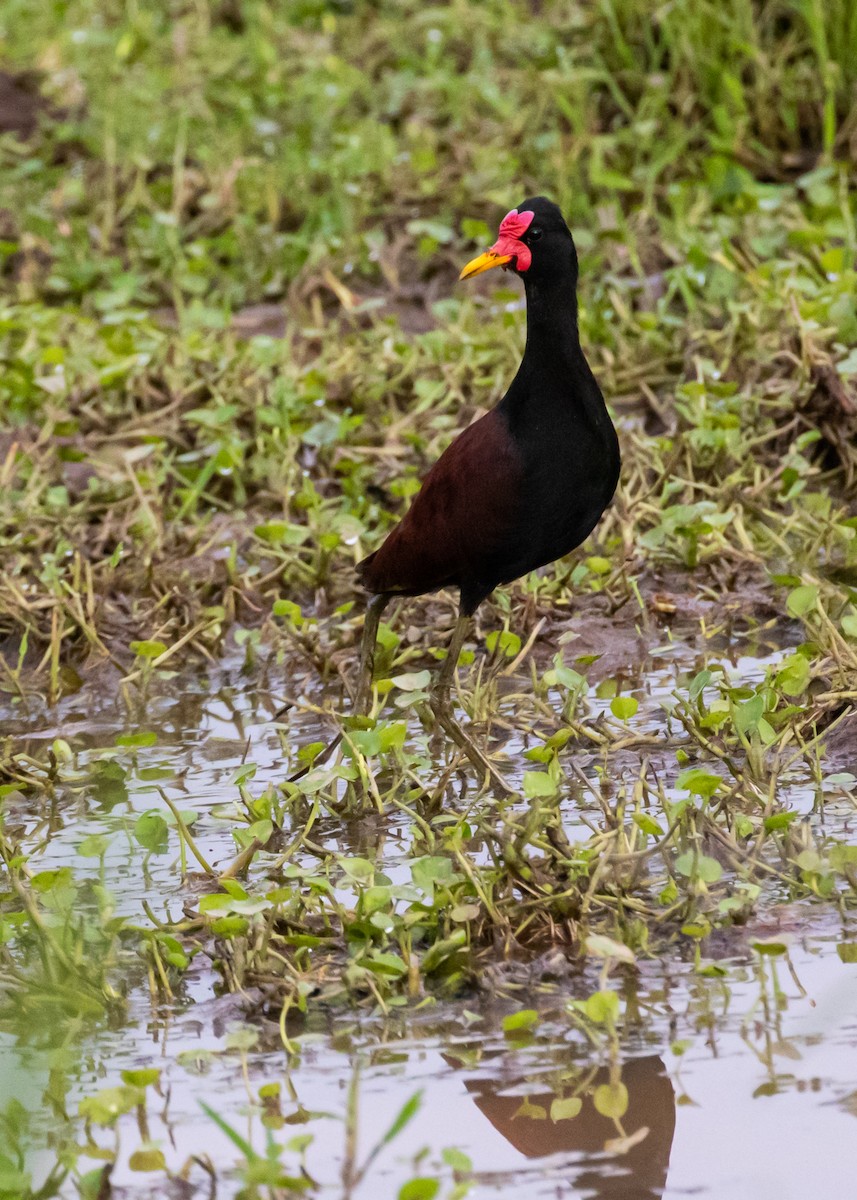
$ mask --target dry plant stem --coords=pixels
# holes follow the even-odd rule
[[[499,772],[467,735],[454,718],[449,693],[460,653],[471,624],[471,617],[459,615],[446,657],[433,688],[430,703],[433,715],[444,732],[458,745],[481,775],[490,779],[494,786],[507,795],[514,795],[516,791],[508,785]]]

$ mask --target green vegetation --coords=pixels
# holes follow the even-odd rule
[[[238,993],[266,1030],[258,1049],[299,1062],[303,1035],[362,1008],[387,1017],[461,1001],[510,962],[580,955],[600,972],[564,985],[560,1017],[608,1073],[559,1078],[549,1119],[572,1120],[587,1097],[625,1140],[622,1046],[638,1015],[631,979],[654,954],[687,960],[706,1022],[725,974],[723,940],[743,929],[766,1014],[781,1002],[775,967],[787,944],[754,925],[770,903],[796,903],[805,920],[848,913],[857,896],[857,848],[850,840],[857,696],[857,114],[857,8],[847,0],[614,0],[560,4],[180,0],[7,0],[0,15],[0,65],[14,82],[0,112],[0,318],[0,1030],[28,1045],[51,1028],[43,1105],[56,1116],[50,1136],[18,1100],[0,1112],[0,1196],[106,1195],[105,1161],[162,1177],[167,1161],[147,1130],[159,1076],[111,1062],[108,1081],[82,1080],[81,1045],[151,1007],[158,1020],[205,993]],[[481,610],[481,635],[461,659],[458,703],[520,797],[501,802],[432,730],[425,691],[450,622],[443,596],[401,605],[382,626],[373,720],[348,722],[361,615],[351,568],[397,520],[424,471],[461,427],[502,394],[519,357],[524,323],[513,281],[458,287],[457,268],[489,240],[504,211],[532,192],[547,193],[565,209],[581,254],[581,337],[619,425],[625,462],[619,498],[580,555],[502,591]],[[305,1162],[310,1135],[283,1129],[279,1091],[266,1082],[246,1101],[268,1140],[261,1150],[205,1090],[211,1121],[240,1155],[242,1196],[322,1193]],[[221,661],[256,701],[241,714],[275,740],[249,733],[213,803],[169,748],[191,746]],[[341,1139],[341,1190],[349,1196],[418,1111],[407,1104],[366,1159],[357,1155],[358,1051]],[[468,1155],[450,1148],[435,1164],[415,1163],[403,1200],[464,1195],[472,1178]],[[541,1013],[514,997],[501,1029],[513,1046],[535,1037]],[[248,1077],[256,1030],[241,1029],[219,1053]],[[53,1164],[34,1182],[27,1149],[45,1142]],[[85,730],[62,722],[73,706],[94,713]],[[174,725],[165,703],[186,696]]]

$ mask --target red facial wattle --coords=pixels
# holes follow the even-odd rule
[[[498,239],[488,253],[504,257],[508,256],[516,259],[515,266],[518,272],[524,272],[531,266],[532,252],[522,239],[533,220],[535,214],[531,211],[520,212],[513,208],[500,223]]]
[[[523,239],[535,216],[533,211],[520,212],[515,209],[508,213],[500,225],[498,239],[490,249],[469,262],[462,268],[459,279],[467,279],[498,266],[512,266],[519,274],[527,271],[532,263],[532,252]]]

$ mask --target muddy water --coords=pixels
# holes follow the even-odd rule
[[[565,962],[498,964],[479,993],[379,1014],[313,1012],[287,1026],[293,1054],[287,1057],[275,1024],[249,1015],[244,998],[216,996],[216,979],[194,964],[174,1005],[153,1007],[143,973],[128,976],[128,1021],[63,1039],[62,1067],[73,1082],[65,1107],[73,1114],[80,1099],[119,1082],[122,1069],[160,1066],[160,1094],[150,1097],[145,1135],[162,1149],[169,1170],[184,1173],[182,1186],[132,1168],[142,1136],[137,1113],[120,1118],[113,1194],[131,1197],[212,1195],[201,1157],[214,1166],[220,1200],[239,1191],[237,1147],[200,1107],[205,1102],[261,1153],[266,1143],[257,1096],[265,1084],[281,1084],[279,1142],[306,1134],[305,1168],[322,1196],[346,1196],[346,1112],[352,1083],[357,1098],[356,1161],[359,1168],[409,1098],[422,1092],[419,1114],[380,1152],[350,1193],[356,1198],[391,1197],[414,1176],[438,1175],[451,1187],[451,1168],[441,1154],[457,1148],[473,1162],[473,1195],[628,1200],[693,1196],[747,1200],[851,1194],[857,1166],[857,965],[842,960],[840,944],[857,942],[855,918],[818,903],[787,904],[773,895],[746,929],[713,935],[705,947],[719,974],[695,971],[691,955],[649,960],[611,980],[627,1004],[620,1065],[630,1104],[622,1126],[632,1143],[615,1152],[616,1126],[592,1106],[592,1087],[608,1079],[608,1054],[588,1040],[565,1006],[599,987],[597,968]],[[164,787],[178,806],[200,812],[195,838],[209,862],[224,864],[236,853],[228,817],[235,800],[234,773],[246,761],[257,765],[253,791],[282,777],[282,749],[273,721],[283,681],[263,674],[249,680],[229,662],[216,670],[168,679],[132,703],[105,692],[98,703],[70,697],[52,712],[8,710],[4,727],[18,748],[37,756],[58,735],[76,750],[72,783],[58,795],[49,830],[33,819],[30,829],[40,868],[71,864],[78,878],[99,877],[99,863],[76,853],[85,836],[108,833],[103,875],[120,912],[145,924],[141,903],[177,917],[188,894],[171,853],[147,861],[127,833],[129,815],[163,806],[157,787]],[[26,1163],[38,1185],[53,1165],[56,1118],[44,1097],[57,1062],[57,1034],[50,1029],[23,1029],[11,1018],[0,1030],[0,1109],[14,1095],[33,1114]],[[404,869],[405,817],[320,825],[317,840],[340,852],[376,857],[393,878]],[[640,729],[664,730],[663,709],[679,672],[699,668],[695,645],[667,642],[626,681],[641,701]],[[734,639],[720,657],[735,678],[756,678],[784,652],[776,645]],[[825,807],[826,830],[853,840],[854,806],[845,791]],[[538,1010],[540,1021],[522,1041],[503,1035],[502,1017],[523,1007]],[[119,784],[92,786],[93,763],[112,750],[124,775]],[[750,942],[775,936],[789,945],[787,958],[761,959]],[[815,790],[796,772],[791,784],[793,806],[809,813]],[[116,736],[144,730],[158,734],[150,747],[115,747]],[[320,733],[308,717],[296,716],[292,738],[310,740]],[[563,1105],[583,1078],[590,1093],[574,1116]],[[510,775],[524,771],[523,746],[510,742]],[[586,804],[584,796],[568,805],[572,833]],[[19,804],[10,816],[25,826],[29,817]],[[295,1150],[282,1161],[297,1174]],[[113,1135],[100,1133],[99,1144],[113,1146]],[[77,1195],[69,1181],[59,1194]]]

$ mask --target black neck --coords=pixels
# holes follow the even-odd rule
[[[559,359],[567,361],[581,356],[577,318],[578,314],[576,290],[576,278],[572,275],[548,280],[528,281],[525,274],[524,279],[527,304],[527,337],[523,361],[548,362]]]
[[[525,438],[540,428],[548,413],[560,414],[562,418],[600,427],[609,423],[602,395],[581,348],[577,323],[576,270],[558,271],[551,277],[528,280],[524,275],[527,304],[527,339],[523,358],[518,372],[500,405],[516,437]]]

